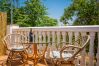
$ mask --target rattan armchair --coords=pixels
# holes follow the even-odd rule
[[[80,40],[75,41],[73,44],[71,43],[72,44],[68,43],[60,50],[56,51],[50,51],[52,52],[51,55],[52,53],[51,58],[54,60],[52,61],[57,61],[54,63],[54,66],[59,65],[57,66],[61,66],[62,63],[64,63],[68,66],[75,66],[74,62],[76,58],[80,55],[80,52],[90,43],[88,43],[90,39],[90,38],[89,34],[88,36],[83,36],[78,39]],[[79,43],[79,41],[84,41],[84,43],[79,46],[75,45],[75,43]],[[52,63],[53,63],[54,62],[52,62]]]
[[[17,60],[23,63],[27,60],[26,59],[27,55],[26,50],[29,46],[29,45],[22,44],[26,41],[27,41],[27,37],[24,36],[20,34],[9,34],[5,36],[4,39],[5,45],[8,51],[9,51],[8,56],[7,63],[9,63],[10,65],[11,66],[11,63],[13,61],[17,61]]]

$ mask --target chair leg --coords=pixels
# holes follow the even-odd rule
[[[70,66],[75,66],[75,65],[72,61],[71,63],[72,65]]]
[[[23,51],[19,52],[19,53],[21,57],[20,60],[21,58],[20,62],[21,60],[23,64],[22,65],[22,66],[26,66],[26,60],[24,56],[24,54],[25,56],[24,51]]]
[[[48,66],[46,59],[45,58],[43,59],[46,65],[47,66]]]
[[[51,60],[52,66],[56,66],[56,62],[52,59]]]
[[[56,62],[57,66],[61,66],[61,62],[57,60]]]
[[[26,55],[27,56],[25,52],[23,50],[21,53],[20,51],[21,59],[21,60],[24,66],[26,66],[24,65],[28,63],[27,59]]]
[[[13,53],[11,50],[8,56],[6,63],[7,61],[6,65],[7,63],[7,66],[11,66],[12,57]]]
[[[26,63],[28,59],[28,55],[26,51],[23,51],[23,56]]]
[[[8,66],[6,64],[6,60],[2,65],[3,66]]]

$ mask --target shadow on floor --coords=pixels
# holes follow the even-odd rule
[[[9,64],[6,65],[9,66],[35,66],[32,64],[34,63],[30,61],[29,60],[27,64],[23,65],[23,63],[18,61],[13,61],[15,62],[11,62],[11,65]],[[39,62],[39,64],[38,62],[36,66],[46,66],[43,62]],[[52,66],[49,62],[48,65],[48,66]]]

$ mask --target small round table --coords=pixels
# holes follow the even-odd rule
[[[44,57],[42,58],[47,66],[48,66],[46,61],[45,58],[45,53],[47,49],[49,43],[38,43],[32,42],[28,42],[26,43],[22,43],[25,44],[32,45],[33,49],[32,48],[33,52],[32,58],[33,60],[34,66],[36,65],[39,59],[41,59],[41,57],[38,53],[38,49],[37,45],[40,44],[46,44],[46,46],[43,51],[44,51],[44,54],[42,56]],[[29,56],[28,55],[28,57],[29,57]]]

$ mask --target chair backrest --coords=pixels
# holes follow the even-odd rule
[[[65,59],[62,57],[62,52],[64,51],[68,52],[72,51],[72,56],[67,59],[66,61],[70,61],[73,60],[84,48],[90,43],[88,43],[90,39],[90,36],[88,35],[86,36],[80,36],[80,38],[76,41],[73,42],[73,45],[72,43],[69,45],[64,46],[61,50],[61,58]],[[79,43],[80,41],[81,45],[82,46],[75,46],[75,43]],[[69,44],[69,43],[68,42],[68,44]]]
[[[14,47],[18,47],[22,46],[24,49],[25,47],[26,46],[22,44],[28,39],[26,37],[20,34],[9,34],[4,37],[4,41],[8,50],[10,50]]]
[[[90,36],[88,34],[87,36],[83,36],[81,37],[82,41],[84,41],[84,45],[83,42],[81,47],[81,48],[76,51],[72,56],[73,57],[71,57],[67,60],[72,60],[75,56],[83,50],[89,43],[88,43],[90,39]]]

